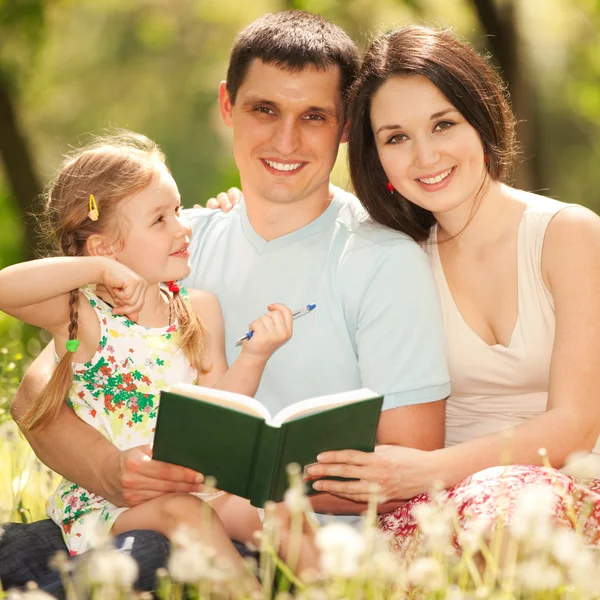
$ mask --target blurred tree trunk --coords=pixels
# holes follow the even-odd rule
[[[19,211],[23,218],[24,230],[24,258],[29,259],[33,257],[35,244],[33,220],[29,215],[34,209],[36,200],[42,189],[28,145],[26,136],[21,127],[17,115],[11,92],[4,79],[0,75],[0,155],[4,164],[6,177],[19,207]]]
[[[488,36],[490,49],[508,85],[513,109],[517,118],[517,137],[522,149],[522,160],[515,171],[515,183],[517,187],[528,190],[538,190],[542,189],[541,164],[541,146],[539,141],[535,83],[528,66],[523,58],[516,19],[515,0],[471,0],[480,21]]]

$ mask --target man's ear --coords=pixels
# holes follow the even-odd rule
[[[232,128],[233,124],[233,119],[232,115],[233,105],[230,98],[229,94],[226,88],[226,81],[221,81],[219,88],[219,104],[221,117],[224,123],[227,127]]]
[[[340,143],[344,143],[348,142],[349,136],[350,121],[351,120],[347,119],[344,125],[341,136]]]
[[[99,234],[91,234],[86,241],[86,251],[89,256],[98,256],[111,258],[115,258],[117,254],[117,250],[114,244],[107,241],[105,237]]]

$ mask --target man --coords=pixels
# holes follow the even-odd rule
[[[435,287],[424,252],[406,236],[369,224],[356,198],[339,190],[330,194],[329,181],[340,143],[346,140],[346,96],[358,69],[357,47],[341,29],[319,17],[296,10],[264,16],[241,32],[234,43],[226,83],[220,84],[219,101],[222,119],[233,131],[233,150],[240,173],[244,201],[229,213],[199,209],[188,212],[193,228],[191,252],[192,272],[183,284],[213,291],[221,302],[226,326],[225,341],[229,362],[237,356],[234,341],[247,331],[247,324],[273,302],[283,302],[294,309],[313,302],[318,306],[310,315],[296,322],[292,339],[269,360],[256,396],[273,412],[300,399],[366,386],[386,395],[378,433],[378,442],[433,449],[443,445],[445,398],[450,394],[442,325]],[[167,492],[195,492],[203,477],[182,467],[152,461],[149,447],[119,451],[64,406],[57,421],[27,436],[37,455],[58,473],[120,506],[131,506]],[[52,362],[48,348],[32,365],[12,406],[15,419],[39,392]],[[311,499],[316,513],[360,514],[366,506],[323,493]]]

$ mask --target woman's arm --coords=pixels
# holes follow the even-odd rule
[[[309,468],[309,474],[314,476],[333,475],[355,478],[364,480],[353,482],[327,481],[316,482],[314,488],[327,493],[311,497],[312,506],[316,512],[339,514],[361,514],[366,511],[370,493],[370,487],[373,482],[378,483],[381,502],[378,506],[378,513],[388,512],[403,504],[403,499],[411,496],[396,496],[391,493],[394,485],[398,483],[395,472],[391,468],[385,452],[399,450],[427,455],[433,450],[443,447],[444,437],[445,400],[441,400],[382,411],[378,427],[377,440],[381,445],[377,446],[374,453],[366,453],[355,451],[344,451],[323,453],[327,457],[331,455],[333,464],[322,464]],[[354,491],[359,484],[358,493]],[[360,467],[356,465],[369,465]]]
[[[440,480],[449,488],[477,471],[502,464],[508,454],[511,464],[540,464],[539,449],[546,448],[551,465],[561,469],[570,454],[580,450],[591,451],[600,435],[600,403],[598,399],[600,387],[600,233],[600,218],[586,209],[572,207],[559,212],[547,227],[542,260],[542,272],[554,299],[556,319],[556,330],[550,370],[547,411],[505,432],[489,435],[433,452],[421,452],[406,448],[382,447],[372,456],[352,452],[330,453],[323,457],[325,464],[315,468],[315,473],[359,478],[360,482],[323,482],[323,489],[355,500],[366,498],[369,480],[380,484],[388,498],[409,498],[430,488],[434,481]]]

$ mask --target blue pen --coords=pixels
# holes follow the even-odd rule
[[[300,317],[309,313],[316,308],[316,304],[313,303],[292,312],[292,319],[296,319]],[[251,339],[254,333],[252,330],[240,338],[235,342],[235,346],[239,346],[245,341]]]

